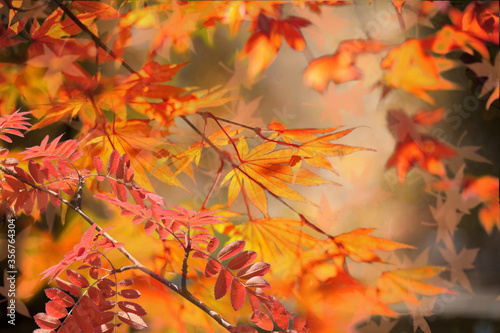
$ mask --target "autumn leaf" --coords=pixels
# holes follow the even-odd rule
[[[487,48],[483,42],[468,34],[458,30],[451,26],[445,26],[434,35],[421,40],[420,41],[425,49],[443,55],[455,50],[465,51],[473,56],[475,50],[481,54],[484,59],[489,60],[489,53]]]
[[[391,50],[381,63],[381,67],[388,70],[383,79],[386,85],[397,89],[401,88],[414,96],[431,104],[435,103],[434,99],[428,94],[429,91],[458,89],[457,85],[443,78],[440,73],[452,67],[454,63],[450,60],[436,58],[428,54],[419,40],[409,39],[401,45]]]
[[[478,78],[485,78],[486,76],[486,81],[483,82],[483,87],[480,93],[479,97],[484,97],[488,92],[493,91],[488,99],[486,103],[486,108],[490,109],[492,103],[496,100],[500,98],[500,88],[499,84],[500,70],[500,52],[496,57],[494,61],[494,66],[492,66],[488,60],[484,59],[479,63],[475,63],[466,65],[475,72]]]
[[[426,266],[406,270],[402,269],[383,273],[377,281],[377,287],[380,293],[382,300],[387,303],[395,303],[404,301],[408,303],[419,304],[418,295],[432,296],[442,293],[455,294],[455,292],[449,289],[423,282],[421,281],[435,276],[444,270],[442,267]]]
[[[353,80],[359,80],[363,75],[355,65],[356,58],[360,55],[366,53],[377,53],[383,50],[387,47],[384,43],[370,40],[348,40],[340,43],[336,52],[332,55],[324,56],[311,61],[304,73],[304,84],[312,87],[320,92],[324,92],[330,80],[336,83],[341,83]]]
[[[192,162],[198,168],[204,147],[209,147],[208,140],[214,145],[221,148],[239,140],[238,139],[237,135],[241,133],[241,129],[230,130],[228,126],[213,133],[209,136],[207,141],[198,142],[192,145],[187,149],[181,151],[172,157],[173,163],[177,169],[175,172],[176,175],[183,171],[188,174],[192,174],[193,170],[189,167]]]
[[[491,176],[484,176],[476,179],[469,177],[465,178],[463,182],[463,188],[462,197],[464,201],[470,198],[477,198],[483,202],[483,204],[479,212],[479,218],[481,223],[487,232],[491,234],[494,226],[500,227],[499,216],[499,179]]]
[[[104,131],[96,129],[82,141],[82,149],[92,156],[109,156],[113,150],[117,150],[120,155],[127,154],[135,171],[134,179],[146,189],[152,190],[152,186],[147,175],[149,173],[168,184],[184,188],[167,164],[159,165],[159,157],[156,152],[165,144],[163,140],[163,135],[161,131],[156,131],[153,127],[149,125],[149,120],[137,120],[117,121],[108,124]]]
[[[229,242],[234,240],[245,239],[248,248],[256,251],[262,260],[269,260],[279,258],[284,254],[298,256],[302,247],[309,248],[314,246],[317,240],[303,231],[303,223],[297,220],[280,218],[268,218],[266,219],[254,220],[238,225],[230,232],[230,237]],[[268,241],[272,238],[272,242]]]
[[[433,138],[423,136],[421,142],[410,140],[399,142],[396,147],[395,151],[388,161],[386,165],[387,168],[394,166],[396,167],[399,183],[403,183],[406,177],[407,172],[416,165],[422,169],[430,173],[441,177],[445,177],[445,168],[441,160],[444,159],[448,159],[456,155],[455,151],[446,145]]]
[[[0,139],[9,143],[12,143],[12,139],[5,135],[7,134],[14,135],[20,137],[25,137],[19,130],[28,130],[31,125],[27,120],[30,118],[24,117],[31,114],[31,112],[21,112],[18,110],[9,115],[4,115],[0,116]]]
[[[392,3],[395,7],[400,15],[402,14],[402,8],[403,6],[406,1],[391,1]]]
[[[309,186],[330,183],[325,180],[305,169],[301,169],[294,175],[292,168],[288,163],[293,154],[292,149],[275,150],[276,146],[276,142],[266,142],[249,151],[246,140],[240,140],[237,145],[238,155],[240,162],[239,168],[235,168],[226,175],[221,184],[230,180],[228,196],[228,207],[233,203],[240,191],[244,191],[248,198],[263,214],[267,214],[267,198],[263,186],[276,195],[287,199],[307,202],[309,201],[285,183]],[[260,182],[260,186],[256,181]]]
[[[345,249],[347,255],[349,255],[353,260],[363,262],[379,262],[383,261],[372,251],[378,250],[387,251],[403,248],[415,248],[412,246],[384,239],[379,238],[369,235],[375,229],[357,229],[348,233],[342,234],[334,237],[334,241],[339,244]]]
[[[296,170],[300,169],[302,160],[313,167],[327,169],[337,174],[327,157],[342,156],[358,151],[372,149],[366,148],[349,146],[330,142],[341,138],[352,132],[355,129],[348,129],[336,132],[337,128],[313,129],[287,129],[283,124],[273,121],[268,128],[276,132],[269,137],[273,138],[279,137],[288,143],[296,142],[301,143],[296,147],[297,151],[290,157],[289,164]]]
[[[499,5],[497,1],[483,2],[475,2],[475,1],[468,4],[464,11],[455,8],[451,8],[450,11],[449,16],[454,25],[459,29],[473,36],[498,45],[499,41]]]
[[[45,45],[43,44],[44,54],[32,58],[26,63],[32,66],[39,67],[46,67],[47,70],[44,76],[44,81],[46,82],[49,93],[52,97],[56,96],[56,92],[62,84],[62,74],[69,75],[76,77],[85,77],[83,70],[75,61],[80,56],[68,54],[63,55],[54,53]]]
[[[444,259],[448,262],[451,268],[451,276],[452,282],[458,281],[460,284],[470,292],[472,292],[472,288],[469,279],[465,273],[465,270],[469,270],[474,268],[474,262],[476,259],[479,250],[478,248],[474,249],[463,248],[458,254],[453,245],[452,244],[453,248],[439,248],[439,250]]]
[[[300,29],[309,25],[310,23],[308,20],[294,16],[290,16],[285,19],[278,17],[270,17],[261,12],[253,22],[252,28],[255,32],[250,37],[246,43],[242,53],[241,57],[248,55],[249,59],[248,75],[251,82],[273,62],[281,46],[282,36],[291,48],[301,51],[304,50],[306,43]]]

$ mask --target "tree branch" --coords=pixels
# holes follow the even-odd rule
[[[185,250],[182,268],[181,287],[182,292],[184,293],[188,293],[187,286],[187,278],[188,266],[188,262],[189,254],[191,250],[191,248],[190,244],[187,244]]]

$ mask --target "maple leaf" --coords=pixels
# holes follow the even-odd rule
[[[456,152],[445,144],[441,143],[435,139],[430,137],[422,136],[422,141],[418,142],[410,139],[405,141],[399,142],[396,147],[395,151],[386,164],[386,169],[396,165],[398,178],[400,183],[404,183],[407,173],[414,165],[418,165],[422,169],[430,173],[441,177],[445,177],[445,171],[443,163],[439,160],[449,158],[455,156]]]
[[[301,252],[301,248],[312,248],[318,240],[306,233],[302,230],[304,226],[302,222],[297,220],[282,218],[264,218],[266,219],[252,220],[235,226],[229,233],[230,238],[227,243],[237,240],[244,239],[247,243],[248,249],[255,250],[263,260],[274,260],[284,255],[290,256],[290,255],[299,257]]]
[[[44,81],[46,82],[48,90],[51,96],[54,97],[57,91],[62,84],[62,74],[70,75],[76,77],[85,77],[83,70],[80,66],[75,63],[75,60],[78,59],[79,55],[74,55],[68,54],[64,55],[60,54],[56,55],[47,45],[43,45],[44,54],[32,58],[27,61],[27,64],[37,67],[44,67],[48,68],[44,75]]]
[[[420,40],[424,49],[432,51],[438,54],[446,54],[455,50],[461,50],[473,55],[475,50],[481,54],[483,58],[489,60],[489,51],[483,42],[468,34],[458,30],[451,26],[445,26],[434,35]]]
[[[292,143],[292,140],[301,144],[295,147],[297,151],[293,153],[289,160],[289,164],[292,166],[294,170],[299,170],[303,161],[315,168],[323,168],[331,171],[337,174],[326,157],[343,156],[361,150],[372,150],[368,148],[356,147],[332,143],[330,141],[336,140],[341,138],[352,132],[353,128],[337,132],[333,132],[338,128],[312,129],[288,129],[282,124],[274,121],[267,127],[276,132],[270,135],[270,138],[281,137],[286,143]]]
[[[362,75],[360,71],[355,65],[356,58],[361,54],[366,53],[377,53],[385,49],[387,46],[380,42],[369,40],[348,40],[340,43],[336,52],[332,55],[325,56],[312,60],[303,74],[304,82],[307,86],[311,86],[320,92],[325,90],[329,82],[340,83],[360,79]]]
[[[173,162],[177,169],[174,174],[177,174],[183,171],[189,174],[192,174],[192,170],[188,166],[192,161],[198,167],[201,158],[202,152],[204,147],[209,147],[208,140],[214,145],[218,147],[222,147],[231,144],[231,142],[237,142],[239,138],[235,137],[237,135],[242,131],[241,129],[231,130],[228,126],[213,133],[209,136],[207,141],[199,142],[195,143],[187,149],[181,151],[173,156]]]
[[[239,168],[234,168],[226,175],[221,184],[221,187],[225,182],[230,181],[228,192],[228,207],[232,204],[241,190],[244,190],[250,201],[265,215],[267,215],[267,198],[263,186],[276,195],[287,199],[306,202],[310,202],[308,200],[287,185],[286,183],[309,186],[329,183],[330,182],[305,169],[300,169],[295,175],[292,168],[289,163],[294,151],[290,149],[275,150],[277,144],[274,142],[266,142],[249,151],[246,140],[240,140],[237,145],[238,155],[240,162]],[[260,182],[260,186],[256,181]]]
[[[391,1],[394,6],[397,10],[400,15],[402,14],[402,8],[406,1]]]
[[[417,142],[421,142],[421,135],[417,129],[415,125],[415,121],[410,118],[404,111],[400,110],[389,110],[387,114],[387,126],[392,135],[397,142],[402,142],[412,140]]]
[[[81,31],[80,29],[71,18],[67,18],[61,21],[63,14],[62,10],[59,8],[45,19],[41,25],[38,20],[34,20],[29,35],[30,45],[28,49],[28,56],[31,58],[44,53],[44,46],[49,47],[54,53],[59,54],[65,50],[69,54],[78,54],[87,56],[91,56],[95,52],[95,48],[89,47],[93,43],[88,40],[82,40],[78,41],[74,38],[67,38]],[[86,25],[90,25],[95,17],[82,17],[82,22]]]
[[[68,6],[68,8],[73,10],[79,13],[87,13],[86,17],[93,17],[105,20],[120,18],[121,16],[120,12],[114,8],[109,5],[108,4],[94,1],[78,1],[76,2],[71,2]],[[83,15],[79,15],[80,17]]]
[[[13,38],[18,34],[10,27],[6,28],[4,25],[0,26],[0,46],[4,48],[17,45],[17,44],[22,43],[22,40],[18,40]]]
[[[196,10],[187,10],[196,7],[190,6],[183,6],[173,2],[171,4],[171,11],[166,24],[163,25],[154,38],[150,50],[150,57],[154,57],[157,52],[162,48],[169,50],[172,48],[178,52],[182,53],[188,50],[194,51],[194,50],[191,40],[191,34],[197,30],[197,22],[200,15]]]
[[[415,248],[412,246],[368,235],[376,229],[368,228],[361,228],[350,232],[339,235],[334,237],[335,242],[341,245],[345,250],[346,254],[350,256],[353,260],[361,262],[379,262],[383,261],[372,251],[378,250],[387,251],[403,248]]]
[[[474,2],[469,3],[463,12],[456,8],[451,8],[449,12],[449,16],[454,25],[459,29],[464,31],[471,35],[481,39],[498,45],[499,41],[499,5],[497,1],[483,2],[478,2],[474,1]]]
[[[351,21],[337,14],[332,9],[334,8],[322,8],[321,15],[316,15],[319,13],[310,10],[311,1],[305,4],[310,8],[304,7],[295,8],[295,11],[299,16],[304,18],[311,22],[311,25],[302,30],[309,44],[313,44],[309,41],[313,41],[315,45],[321,53],[324,53],[325,44],[327,37],[338,35],[340,31],[352,23]],[[320,1],[316,1],[314,4],[320,3]]]
[[[236,107],[229,110],[231,113],[231,120],[237,123],[246,124],[250,125],[260,122],[260,118],[256,116],[257,110],[258,112],[260,101],[261,103],[262,96],[261,96],[247,103],[243,100],[238,100]]]
[[[316,213],[315,220],[316,225],[326,232],[329,232],[334,224],[337,221],[339,213],[338,211],[333,211],[331,208],[327,198],[323,192],[322,193],[318,209]]]
[[[435,304],[437,300],[437,297],[423,297],[420,304],[407,304],[408,307],[411,313],[413,324],[413,328],[415,333],[419,328],[425,333],[431,333],[431,330],[427,321],[424,317],[430,317],[434,315],[433,311]]]
[[[441,198],[437,199],[436,207],[432,206],[430,207],[431,213],[434,219],[437,223],[438,228],[437,233],[436,242],[439,242],[440,240],[447,241],[450,239],[457,229],[457,227],[461,219],[464,214],[455,210],[451,210],[450,208],[453,208],[453,198],[446,198],[446,202]]]
[[[111,79],[95,80],[86,72],[82,72],[83,76],[80,80],[75,80],[77,77],[71,77],[71,81],[64,85],[66,89],[60,89],[57,98],[41,103],[35,103],[32,113],[41,120],[33,126],[34,130],[51,124],[61,119],[66,118],[72,119],[78,115],[85,124],[93,124],[97,122],[103,122],[102,108],[106,108],[110,105],[116,107],[118,115],[123,104],[122,101],[125,93],[124,89],[118,87],[120,80],[115,78]],[[114,98],[114,102],[106,103]]]
[[[275,10],[278,14],[273,13],[275,17],[267,16],[262,12],[252,21],[252,28],[255,32],[247,41],[243,50],[241,57],[248,55],[249,59],[248,75],[251,82],[265,69],[273,62],[281,45],[281,38],[283,37],[291,48],[301,51],[304,50],[306,43],[300,29],[309,25],[310,21],[294,16],[290,16],[285,19],[281,18],[280,11]]]
[[[164,135],[161,131],[156,129],[149,125],[150,120],[143,120],[135,119],[126,121],[116,121],[112,123],[108,123],[105,130],[97,129],[91,132],[82,140],[81,145],[82,149],[90,156],[106,156],[116,149],[120,155],[126,154],[130,157],[131,164],[135,172],[134,180],[146,189],[152,190],[152,186],[147,174],[151,174],[167,184],[178,186],[184,188],[172,171],[165,163],[159,163],[158,150],[165,145],[163,139]],[[88,161],[90,169],[91,161]]]
[[[420,40],[409,39],[399,46],[391,50],[381,63],[381,67],[388,70],[384,77],[383,81],[388,85],[396,89],[400,88],[421,99],[433,105],[435,100],[426,92],[438,90],[448,90],[459,89],[456,85],[451,82],[444,79],[440,76],[440,72],[453,67],[453,61],[445,59],[438,59],[428,54],[425,50]]]
[[[268,129],[274,131],[276,135],[271,135],[270,138],[280,137],[286,142],[290,143],[293,141],[301,143],[317,140],[319,134],[326,134],[334,131],[338,129],[338,127],[315,129],[310,128],[308,129],[289,129],[284,125],[277,121],[274,120],[269,124]]]
[[[464,201],[470,198],[478,198],[484,203],[479,212],[480,222],[488,233],[491,234],[494,226],[500,227],[499,216],[499,179],[491,176],[485,176],[475,179],[471,177],[466,177],[463,182],[463,188],[462,197]]]
[[[278,49],[272,42],[268,36],[263,32],[257,32],[251,36],[247,42],[243,51],[242,55],[248,55],[249,60],[248,71],[247,71],[249,79],[251,82],[265,69],[273,62],[277,55]]]
[[[499,84],[500,76],[500,53],[498,53],[494,61],[494,66],[491,65],[490,62],[485,59],[483,59],[481,63],[475,63],[466,65],[475,72],[478,78],[488,78],[483,83],[483,87],[479,96],[480,97],[484,97],[488,92],[493,91],[488,99],[486,104],[486,108],[489,109],[494,101],[500,98],[500,82]]]
[[[474,262],[477,256],[479,248],[474,249],[470,249],[464,248],[458,253],[456,252],[455,247],[450,241],[446,248],[439,247],[439,250],[444,259],[449,263],[451,272],[451,282],[454,283],[457,281],[465,288],[472,293],[472,288],[469,280],[467,276],[464,271],[470,269],[474,269]]]
[[[455,294],[455,292],[447,288],[437,286],[421,281],[436,276],[444,270],[442,267],[428,266],[409,269],[401,269],[393,271],[384,272],[376,282],[382,300],[387,303],[397,303],[403,301],[410,304],[420,304],[420,302],[416,296],[417,294],[429,296],[444,293]]]

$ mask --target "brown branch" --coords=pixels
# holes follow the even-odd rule
[[[189,254],[191,250],[191,245],[187,244],[185,249],[185,253],[184,255],[182,268],[181,285],[181,289],[183,293],[188,293],[187,286],[187,278],[188,266],[188,262]],[[188,232],[189,234],[189,229]]]
[[[126,266],[126,269],[122,268],[122,270],[131,269],[135,268],[158,281],[190,302],[202,310],[213,318],[218,323],[228,331],[235,327],[214,310],[209,307],[186,290],[182,290],[176,285],[150,269],[144,265],[122,246],[116,249],[134,264],[133,266]],[[0,171],[13,177],[33,188],[46,193],[55,197],[78,214],[91,225],[95,224],[98,231],[103,229],[96,223],[78,207],[74,205],[56,192],[33,183],[21,177],[14,172],[0,165]],[[119,242],[105,231],[102,235],[115,244]]]

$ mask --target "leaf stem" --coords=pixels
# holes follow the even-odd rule
[[[217,172],[217,176],[212,186],[203,203],[201,207],[201,211],[202,210],[206,208],[206,205],[214,190],[216,186],[216,185],[220,179],[220,177],[221,177],[224,165],[224,159],[221,158],[220,161],[221,161],[221,165]]]

